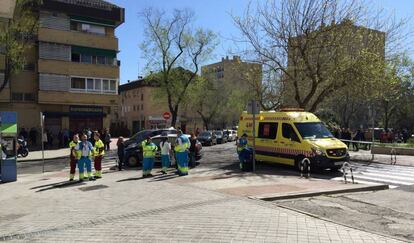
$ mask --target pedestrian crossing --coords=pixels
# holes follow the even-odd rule
[[[374,163],[367,164],[367,163],[352,162],[353,174],[354,178],[354,182],[360,184],[377,185],[384,184],[389,185],[390,188],[396,188],[400,186],[414,185],[414,167],[394,165]],[[336,177],[331,180],[343,181],[343,177]],[[348,173],[348,181],[351,180],[349,171]]]

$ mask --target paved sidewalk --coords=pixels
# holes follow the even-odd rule
[[[140,179],[141,173],[136,171],[124,171],[104,174],[104,178],[97,181],[60,186],[56,184],[65,180],[66,172],[52,173],[21,178],[17,183],[0,184],[0,241],[23,242],[149,242],[322,242],[400,242],[400,241],[379,235],[343,226],[279,207],[271,203],[221,193],[189,185],[181,185],[174,182],[178,178],[159,177]]]
[[[49,160],[53,159],[69,157],[70,149],[68,148],[64,148],[60,149],[46,150],[44,152],[44,156],[45,160]],[[20,162],[33,161],[42,160],[42,151],[30,151],[28,156],[24,158],[20,157],[18,157],[17,161]],[[110,149],[113,150],[117,149],[117,144],[116,146],[117,140],[119,138],[112,138],[111,140]]]
[[[372,156],[371,151],[363,150],[359,150],[358,152],[352,151],[349,152],[351,157],[351,160],[358,161],[363,161],[380,163],[389,164],[391,163],[391,157],[390,155],[376,154],[374,156],[374,161],[372,161]],[[395,164],[399,165],[414,166],[414,156],[401,155],[397,155],[397,163]]]

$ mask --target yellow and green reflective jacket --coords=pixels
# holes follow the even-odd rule
[[[100,139],[97,141],[95,141],[94,148],[93,152],[94,156],[101,156],[105,154],[104,143]]]
[[[155,157],[157,149],[158,149],[156,145],[154,143],[146,144],[148,143],[143,143],[142,146],[143,152],[143,156],[144,158],[148,158]]]

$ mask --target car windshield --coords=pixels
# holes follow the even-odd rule
[[[295,125],[303,139],[308,139],[327,138],[332,138],[333,136],[330,132],[322,122],[313,122],[309,123],[295,123]]]
[[[206,137],[211,136],[210,132],[203,132],[198,136],[202,137]]]

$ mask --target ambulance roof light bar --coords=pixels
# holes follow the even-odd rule
[[[302,108],[293,108],[287,107],[289,108],[281,108],[280,111],[283,112],[302,112],[306,111]]]

